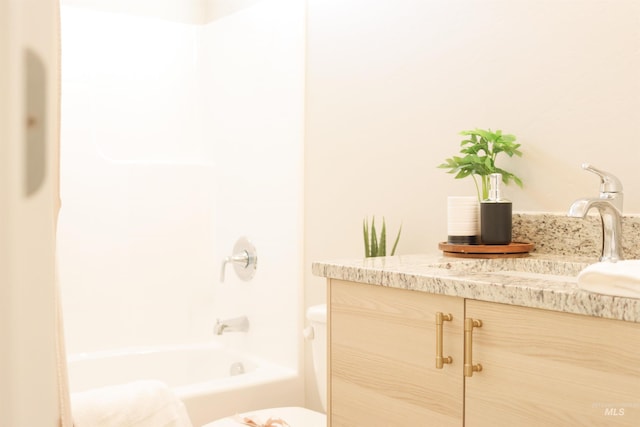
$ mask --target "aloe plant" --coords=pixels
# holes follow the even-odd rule
[[[386,256],[386,224],[383,216],[382,227],[380,232],[380,236],[378,237],[375,226],[375,217],[372,217],[371,226],[369,229],[369,223],[367,217],[363,221],[363,229],[365,252],[365,257],[373,257]],[[392,248],[390,255],[394,255],[399,241],[402,229],[402,225],[401,225]]]
[[[508,134],[503,134],[501,130],[494,132],[490,130],[475,129],[468,131],[463,131],[459,134],[469,137],[460,142],[463,157],[455,156],[445,159],[445,163],[439,164],[439,168],[449,169],[448,173],[456,173],[455,179],[464,178],[471,175],[474,180],[479,200],[483,200],[488,197],[489,187],[489,175],[495,173],[501,173],[503,181],[507,185],[512,179],[518,186],[522,187],[522,180],[512,173],[496,166],[496,158],[499,153],[504,153],[510,157],[523,155],[519,150],[520,144],[515,143],[516,136]],[[480,177],[481,186],[479,186],[476,176]]]

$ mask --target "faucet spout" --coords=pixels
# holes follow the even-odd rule
[[[603,239],[602,240],[602,249],[600,261],[604,261],[615,262],[623,259],[621,244],[621,231],[622,227],[621,220],[621,213],[617,207],[611,201],[602,199],[578,199],[571,206],[568,213],[568,217],[584,218],[588,212],[593,208],[597,209],[601,218]]]
[[[584,218],[592,208],[596,208],[601,213],[622,216],[617,202],[622,200],[599,198],[582,198],[573,202],[569,209],[568,214],[569,217],[580,218]]]
[[[574,201],[570,207],[568,213],[568,217],[584,218],[592,208],[597,209],[601,217],[602,229],[602,249],[600,261],[604,261],[615,262],[623,259],[621,242],[623,197],[622,184],[616,177],[609,173],[595,168],[589,164],[585,163],[582,168],[599,176],[601,180],[600,194],[598,198],[584,198]]]

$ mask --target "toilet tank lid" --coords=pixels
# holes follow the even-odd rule
[[[316,305],[312,306],[307,309],[307,319],[312,322],[325,323],[327,322],[327,309],[326,304]]]

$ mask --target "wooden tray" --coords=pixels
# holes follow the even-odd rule
[[[451,244],[446,242],[442,242],[437,245],[445,256],[475,258],[498,258],[521,257],[526,257],[533,248],[535,244],[529,243],[513,242],[507,245],[485,245]]]

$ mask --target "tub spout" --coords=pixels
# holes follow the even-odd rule
[[[218,318],[214,327],[214,333],[217,335],[221,335],[226,332],[249,332],[249,321],[247,316],[242,316],[235,318],[222,320],[222,321]]]

